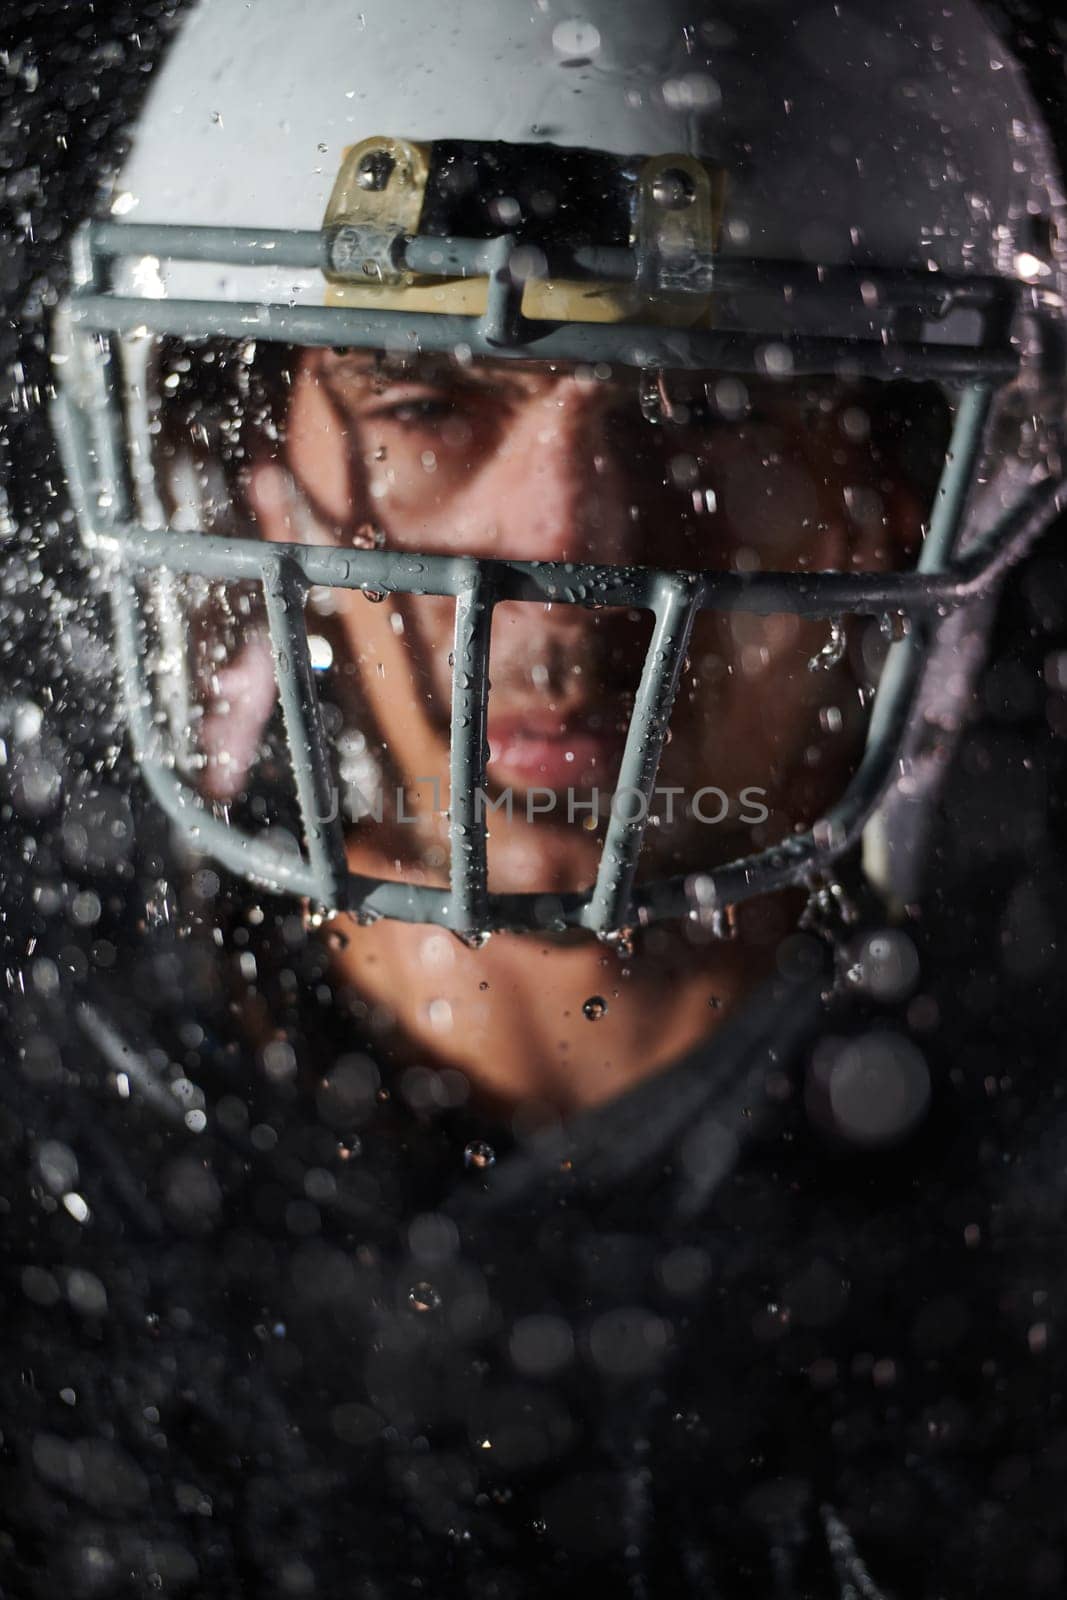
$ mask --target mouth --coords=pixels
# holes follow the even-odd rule
[[[610,785],[617,774],[622,755],[625,733],[616,726],[604,727],[602,718],[593,713],[564,715],[533,709],[490,714],[488,729],[489,755],[488,768],[495,781],[524,788],[538,786],[555,791]]]

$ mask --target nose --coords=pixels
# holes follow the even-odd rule
[[[565,561],[619,564],[634,559],[634,528],[625,471],[618,447],[609,437],[607,398],[595,387],[567,375],[517,409],[494,457],[481,472],[471,491],[478,504],[467,503],[473,527],[491,530],[484,553],[507,559]]]

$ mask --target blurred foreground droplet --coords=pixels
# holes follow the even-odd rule
[[[408,1302],[412,1309],[418,1313],[423,1314],[437,1310],[441,1304],[441,1296],[434,1286],[426,1282],[419,1282],[410,1289],[408,1296]]]
[[[479,1140],[472,1140],[464,1149],[464,1162],[466,1167],[481,1170],[485,1170],[495,1165],[496,1155],[492,1146],[485,1141]]]

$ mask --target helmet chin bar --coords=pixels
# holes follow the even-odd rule
[[[798,371],[938,380],[959,391],[953,432],[927,535],[915,571],[894,574],[681,572],[580,563],[499,561],[265,542],[142,526],[133,507],[116,335],[157,331],[197,339],[228,335],[308,345],[447,351],[464,344],[472,353],[543,360],[613,360],[632,366],[758,371],[769,335],[754,331],[526,322],[506,266],[511,240],[394,240],[420,272],[490,274],[488,305],[480,317],[329,307],[134,298],[105,289],[101,263],[118,255],[158,255],[245,264],[269,250],[272,266],[321,264],[331,242],[320,235],[92,223],[75,246],[75,287],[56,327],[63,359],[55,419],[81,529],[104,560],[133,743],[150,790],[194,848],[268,890],[305,897],[323,909],[443,925],[464,936],[500,929],[557,930],[572,926],[607,935],[637,922],[694,916],[713,933],[726,933],[729,909],[744,899],[815,880],[860,838],[864,825],[895,777],[899,752],[917,709],[917,688],[940,617],[992,593],[1003,574],[1067,503],[1064,478],[1045,477],[959,555],[996,386],[1018,376],[1024,365],[1058,378],[1062,359],[1036,290],[1008,282],[835,269],[827,273],[782,263],[722,263],[723,294],[761,292],[786,280],[808,283],[850,332],[817,338],[770,335]],[[693,621],[705,609],[833,619],[846,614],[903,614],[912,624],[908,635],[891,646],[873,706],[864,756],[841,798],[809,831],[717,869],[635,883],[648,809]],[[494,605],[510,600],[649,609],[655,618],[616,783],[646,802],[637,820],[611,815],[593,889],[562,895],[488,893],[486,821],[478,815],[477,790],[484,789],[490,634]],[[349,873],[312,672],[303,602],[312,585],[397,594],[452,596],[456,600],[451,712],[450,884],[447,890]],[[153,723],[134,575],[151,569],[198,574],[210,580],[252,580],[263,588],[279,693],[307,849],[289,852],[214,815],[166,759]],[[929,324],[962,308],[979,314],[978,343],[946,343]],[[573,268],[634,280],[640,268],[628,252],[612,250]],[[919,342],[900,339],[900,326],[923,329]],[[866,320],[865,338],[855,332],[857,306]],[[876,275],[881,287],[874,312],[869,290]]]

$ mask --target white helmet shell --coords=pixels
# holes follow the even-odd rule
[[[587,0],[577,16],[552,0],[311,0],[296,9],[286,0],[202,0],[183,26],[150,91],[113,204],[128,221],[318,230],[345,148],[375,134],[425,142],[446,138],[583,147],[623,155],[690,154],[722,166],[727,174],[722,253],[743,256],[1025,276],[1033,245],[1063,206],[1062,186],[1023,74],[971,0],[932,7],[924,0],[857,0],[801,6],[788,0],[665,0],[658,6]],[[156,294],[322,301],[317,274],[183,265],[155,284]]]

